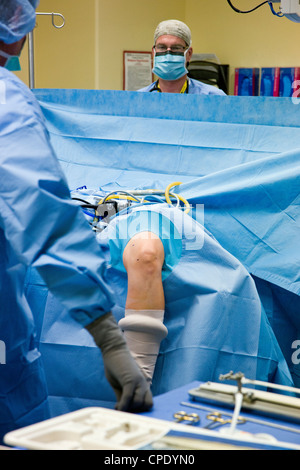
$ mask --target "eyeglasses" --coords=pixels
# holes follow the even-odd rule
[[[166,47],[168,46],[161,44],[157,44],[159,45],[154,46],[155,50],[160,53],[163,53],[168,51],[169,50],[174,53],[183,53],[189,48],[181,45],[175,45],[170,47]]]

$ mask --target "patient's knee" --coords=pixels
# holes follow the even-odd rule
[[[151,237],[142,236],[142,234],[139,234],[131,239],[124,251],[123,259],[125,268],[128,272],[132,271],[139,272],[144,275],[149,276],[153,276],[158,273],[160,275],[164,260],[164,251],[162,243],[160,239],[152,234]]]

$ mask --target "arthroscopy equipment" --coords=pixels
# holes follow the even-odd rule
[[[234,414],[239,415],[242,408],[246,410],[252,410],[259,414],[272,416],[274,418],[282,418],[286,420],[299,423],[300,421],[300,399],[294,395],[300,394],[300,389],[271,383],[247,379],[241,372],[235,373],[231,372],[220,376],[221,381],[227,380],[236,381],[237,386],[211,382],[207,382],[190,391],[189,394],[194,400],[200,399],[205,402],[234,407]],[[280,390],[286,394],[275,393],[251,388],[251,386],[261,387]]]
[[[167,203],[171,205],[175,204],[177,208],[181,207],[185,213],[189,213],[191,209],[189,202],[179,194],[175,192],[171,189],[182,184],[181,182],[175,182],[170,184],[164,189],[148,189],[121,191],[114,191],[102,196],[93,195],[92,201],[86,197],[82,198],[80,192],[73,192],[72,199],[78,202],[86,215],[92,219],[91,225],[94,231],[99,232],[105,229],[110,221],[114,217],[119,213],[126,211],[131,207],[138,205],[143,205],[157,203]],[[80,188],[77,191],[84,189]]]
[[[236,437],[226,433],[222,433],[217,429],[201,428],[197,417],[188,417],[189,421],[184,420],[173,422],[102,408],[89,407],[50,419],[34,425],[8,433],[5,437],[5,444],[15,447],[32,450],[146,450],[177,449],[188,450],[229,449],[260,448],[265,445],[269,448],[292,449],[299,450],[299,446],[279,441],[266,435],[252,435],[246,432],[241,434]],[[229,420],[223,418],[224,412],[221,417],[212,412],[207,418],[215,426],[221,426],[222,430],[229,429],[222,425]],[[179,419],[187,417],[189,413],[179,412]],[[197,424],[194,426],[186,426],[186,424]],[[196,423],[191,422],[195,419]]]

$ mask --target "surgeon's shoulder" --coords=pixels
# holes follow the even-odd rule
[[[27,116],[34,116],[42,122],[45,122],[39,105],[35,97],[31,91],[16,75],[2,67],[0,67],[0,114],[6,113],[7,114],[13,112],[14,116],[23,116],[24,118]]]
[[[226,96],[226,95],[223,90],[220,89],[212,85],[207,84],[195,79],[190,79],[190,84],[189,93],[193,94],[212,95],[222,96]]]
[[[136,91],[141,92],[148,92],[154,87],[155,83],[155,82],[151,84]]]

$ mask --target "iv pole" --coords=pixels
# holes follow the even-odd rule
[[[32,89],[36,88],[35,87],[35,80],[34,59],[34,38],[33,31],[31,31],[28,35],[28,39],[29,61],[29,87]],[[52,24],[56,29],[60,29],[64,27],[65,25],[65,19],[63,15],[59,13],[48,13],[36,12],[36,15],[45,16],[51,16],[52,18]],[[55,17],[59,17],[62,19],[62,23],[58,26],[55,22]]]

